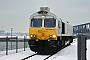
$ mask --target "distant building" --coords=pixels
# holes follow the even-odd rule
[[[17,32],[12,32],[12,35],[11,32],[6,32],[2,29],[1,31],[0,29],[0,36],[12,36],[10,35],[15,36],[28,36],[29,34],[29,33]]]
[[[4,30],[0,30],[0,35],[5,35],[5,31]]]

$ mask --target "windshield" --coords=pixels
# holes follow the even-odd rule
[[[55,27],[56,25],[56,20],[54,19],[45,19],[44,22],[44,27]]]
[[[42,19],[31,19],[31,27],[42,27]]]

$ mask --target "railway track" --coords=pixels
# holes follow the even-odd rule
[[[31,56],[32,57],[36,58],[33,56],[39,55],[37,53],[26,57],[20,60],[24,60],[29,59],[30,60]],[[55,54],[57,54],[55,53],[53,54],[52,54],[44,58],[43,59],[43,60],[47,60],[48,59]]]
[[[46,60],[55,54],[57,54],[55,53],[53,54],[52,54],[42,60]]]
[[[37,53],[26,57],[20,60],[25,60],[34,56],[38,54]]]

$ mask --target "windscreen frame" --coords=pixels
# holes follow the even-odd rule
[[[30,27],[34,28],[35,27],[39,27],[39,26],[32,26],[32,20],[41,20],[41,24],[40,27],[43,27],[42,26],[42,19],[40,18],[34,18],[32,19],[31,19],[30,23]]]
[[[54,18],[45,18],[44,21],[44,27],[45,27],[48,28],[52,28],[56,27],[56,19]],[[52,26],[48,26],[46,27],[45,24],[45,20],[48,20],[46,19],[50,20],[54,20],[55,22],[54,21],[55,25],[51,27]]]

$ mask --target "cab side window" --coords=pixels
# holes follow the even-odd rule
[[[60,28],[60,21],[58,21],[58,28]]]

